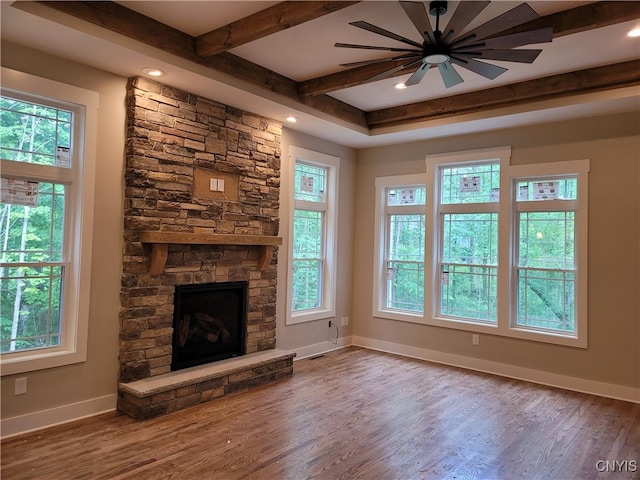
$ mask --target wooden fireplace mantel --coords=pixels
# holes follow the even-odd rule
[[[150,271],[152,275],[160,275],[164,270],[168,256],[168,244],[193,244],[204,245],[208,244],[225,245],[256,245],[261,247],[260,254],[259,267],[262,271],[270,263],[274,247],[282,244],[282,237],[254,235],[200,233],[168,232],[152,231],[145,231],[141,233],[141,242],[152,244]]]

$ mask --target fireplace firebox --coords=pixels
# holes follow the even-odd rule
[[[174,303],[173,342],[171,370],[178,370],[245,354],[246,321],[247,315],[247,282],[225,282],[191,285],[179,285],[175,287]]]

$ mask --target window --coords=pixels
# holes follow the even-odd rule
[[[374,277],[374,315],[386,318],[401,318],[411,316],[422,318],[424,309],[424,276],[426,191],[424,175],[407,175],[405,176],[381,177],[376,179],[376,227],[375,248],[377,253],[376,270]]]
[[[425,266],[425,303],[429,307],[423,323],[572,346],[587,347],[587,303],[587,193],[589,164],[587,160],[513,166],[510,162],[510,147],[427,157],[427,183],[433,190],[427,201],[434,218],[428,218],[426,244],[428,254]]]
[[[338,158],[298,148],[292,146],[291,153],[293,176],[293,190],[290,253],[290,268],[292,279],[289,283],[289,312],[287,323],[297,323],[331,317],[335,315],[335,288],[337,221],[337,183],[339,163]]]
[[[2,181],[0,211],[0,348],[3,374],[11,374],[83,361],[86,357],[86,331],[88,318],[89,274],[91,236],[92,190],[97,94],[3,68],[3,85],[0,97],[0,110]]]
[[[515,180],[517,220],[514,225],[517,251],[513,274],[517,284],[514,289],[517,296],[515,322],[516,326],[576,334],[575,313],[576,242],[575,233],[577,205],[577,176],[551,179],[547,177],[523,181]]]
[[[438,315],[496,323],[497,313],[498,219],[498,202],[500,179],[500,163],[486,163],[440,167],[440,201],[438,205],[439,233],[439,241],[437,271],[440,272],[438,288],[439,296]]]

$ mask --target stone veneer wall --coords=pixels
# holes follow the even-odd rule
[[[268,235],[278,235],[279,211],[281,123],[140,77],[129,80],[127,99],[127,127],[123,264],[120,319],[120,382],[130,382],[170,372],[174,285],[234,281],[249,281],[246,354],[275,348],[275,318],[277,249],[270,264],[263,270],[259,269],[259,247],[226,245],[170,245],[165,272],[155,276],[149,274],[151,246],[140,242],[141,231],[160,231]],[[193,196],[194,168],[238,175],[238,201]]]

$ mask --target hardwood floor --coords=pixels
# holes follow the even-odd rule
[[[640,478],[640,405],[555,389],[363,349],[352,347],[295,363],[292,378],[141,423],[115,412],[11,438],[2,442],[1,479],[337,479],[543,479]]]

